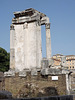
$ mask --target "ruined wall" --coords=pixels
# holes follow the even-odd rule
[[[17,72],[15,76],[16,77],[5,77],[5,90],[7,90],[11,92],[14,98],[15,97],[33,97],[46,96],[61,95],[65,95],[66,93],[66,81],[65,76],[63,73],[62,75],[60,74],[55,76],[58,76],[58,80],[52,80],[52,75],[44,76],[41,75],[39,71],[38,74],[39,75],[33,76],[32,77],[30,72],[27,72],[27,73],[26,77],[19,77]]]
[[[4,76],[3,72],[0,72],[0,90],[4,90],[5,83]]]
[[[12,19],[12,23],[10,27],[10,67],[11,69],[15,69],[21,71],[25,69],[27,70],[28,69],[30,70],[36,68],[40,69],[41,68],[42,52],[42,45],[41,41],[42,43],[41,36],[41,25],[45,25],[46,33],[46,51],[47,59],[50,59],[51,57],[51,42],[50,29],[50,25],[49,18],[44,14],[32,8],[19,12],[15,12],[14,14],[14,18]]]
[[[75,94],[75,73],[72,73],[71,76],[71,88],[70,92],[71,94]]]

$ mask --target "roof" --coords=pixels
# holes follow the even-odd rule
[[[39,15],[42,17],[46,16],[46,15],[32,8],[28,8],[30,9],[27,9],[23,11],[14,12],[14,14],[16,18],[19,17],[27,16],[31,16],[35,13],[41,14]]]
[[[71,57],[75,56],[75,55],[66,55],[66,57]]]
[[[53,60],[61,62],[61,60],[56,58],[57,59],[53,58],[52,57]]]
[[[49,18],[44,14],[32,8],[28,8],[30,9],[27,9],[23,11],[14,12],[14,16],[15,16],[12,20],[12,24],[23,24],[26,23],[24,22],[29,23],[37,21],[39,25],[39,21],[41,25],[43,25],[47,23],[49,23]]]
[[[64,56],[61,54],[55,54],[57,55],[52,55],[55,56]]]

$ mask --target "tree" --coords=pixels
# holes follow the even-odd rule
[[[4,49],[0,47],[0,71],[4,72],[9,70],[9,65],[10,57],[10,53],[6,53],[8,52]]]

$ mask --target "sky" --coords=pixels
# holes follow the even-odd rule
[[[10,26],[12,22],[12,18],[14,17],[13,12],[27,10],[25,9],[32,8],[33,8],[45,14],[49,17],[51,25],[50,29],[51,35],[51,43],[52,55],[58,54],[69,55],[75,55],[75,0],[0,0],[0,47],[4,48],[7,52],[10,52]],[[42,54],[44,58],[46,55],[46,49],[45,45],[46,47],[45,30],[45,26],[42,26],[42,46],[43,52]]]

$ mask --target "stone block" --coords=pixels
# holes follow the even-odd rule
[[[37,69],[33,69],[32,71],[31,69],[31,75],[33,76],[37,75]]]
[[[4,91],[0,91],[0,98],[1,100],[12,99],[12,94],[10,92],[6,91],[2,90]]]
[[[53,59],[50,58],[49,61],[49,67],[53,67],[54,65],[53,66],[54,62]]]
[[[50,75],[62,74],[62,71],[60,69],[48,68],[44,68],[46,69],[42,69],[41,72],[42,75],[49,75],[52,74]]]
[[[19,76],[22,77],[26,77],[26,71],[24,69],[23,71],[19,71]]]
[[[43,58],[41,62],[41,67],[44,68],[48,68],[49,64],[49,63],[48,59],[44,58]]]
[[[45,26],[46,24],[46,29],[50,29],[50,23],[46,23]]]
[[[11,70],[11,68],[8,72],[4,72],[4,76],[15,76],[15,70]]]

